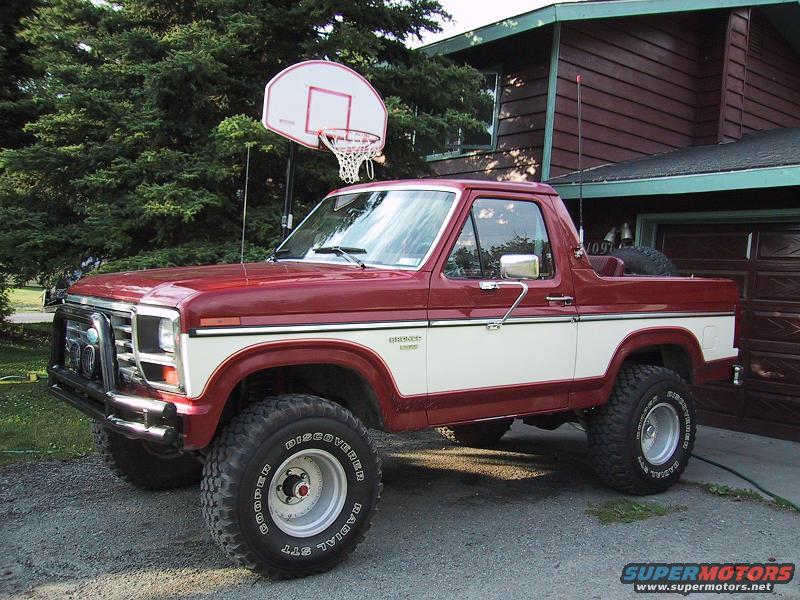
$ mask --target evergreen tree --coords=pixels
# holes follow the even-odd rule
[[[30,136],[23,131],[24,125],[35,117],[37,112],[36,106],[30,94],[30,83],[36,73],[25,55],[31,49],[19,35],[23,19],[32,15],[37,4],[36,0],[9,0],[0,7],[0,148],[15,148],[30,142]]]
[[[36,105],[29,92],[31,80],[35,74],[33,67],[25,57],[26,52],[30,49],[19,35],[23,19],[32,15],[36,4],[36,0],[7,0],[0,8],[0,148],[17,148],[31,141],[31,136],[23,131],[24,124],[35,118],[38,111]],[[0,323],[11,311],[7,291],[9,281],[6,274],[0,269]]]
[[[108,261],[107,268],[135,268],[238,260],[246,146],[252,148],[247,258],[261,260],[278,238],[287,141],[263,128],[259,122],[264,83],[285,67],[300,60],[325,58],[350,65],[372,82],[386,102],[390,117],[383,165],[376,165],[376,178],[396,178],[426,172],[426,164],[412,149],[412,131],[441,140],[452,127],[474,127],[481,77],[476,71],[405,47],[403,40],[427,30],[438,30],[437,20],[447,17],[436,0],[185,0],[178,2],[161,0],[43,0],[34,15],[24,20],[20,40],[31,48],[28,55],[32,67],[42,73],[25,92],[44,112],[24,128],[33,141],[21,147],[4,149],[0,160],[0,271],[22,279],[37,277],[44,281],[92,256]],[[335,158],[325,153],[300,150],[295,188],[298,216],[329,190],[339,185]]]

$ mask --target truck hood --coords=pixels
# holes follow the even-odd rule
[[[197,327],[202,317],[240,317],[243,324],[291,323],[312,320],[337,320],[353,317],[352,313],[393,311],[399,308],[425,311],[428,273],[370,268],[362,269],[354,265],[282,261],[272,263],[255,263],[168,268],[97,275],[83,278],[68,289],[69,294],[127,302],[176,307],[185,314],[184,327]]]
[[[95,297],[128,302],[176,306],[182,301],[198,293],[216,290],[227,290],[249,286],[262,286],[277,282],[297,282],[307,280],[349,279],[360,274],[361,270],[346,265],[290,262],[265,263],[233,264],[167,268],[93,275],[82,279],[69,288],[69,294]]]

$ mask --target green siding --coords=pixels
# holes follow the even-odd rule
[[[583,198],[610,198],[628,196],[645,196],[762,188],[794,186],[800,185],[800,164],[795,166],[775,167],[726,172],[665,177],[636,180],[583,183]],[[579,183],[560,184],[556,182],[549,182],[565,200],[579,198]]]
[[[541,177],[541,181],[548,179],[550,175],[550,166],[552,150],[554,125],[557,90],[559,54],[561,27],[560,23],[556,23],[553,28],[552,48],[551,50],[546,115]]]

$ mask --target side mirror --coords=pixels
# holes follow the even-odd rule
[[[540,274],[539,257],[535,255],[526,255],[521,254],[517,255],[504,255],[500,257],[501,278],[506,279],[538,279]]]

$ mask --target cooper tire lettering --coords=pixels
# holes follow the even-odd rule
[[[362,539],[371,519],[380,490],[380,462],[363,425],[349,412],[337,405],[317,397],[294,394],[281,396],[250,405],[232,420],[216,439],[207,458],[202,488],[203,512],[216,543],[239,563],[269,576],[298,576],[327,570],[346,557]],[[310,512],[305,511],[302,503],[311,498],[331,476],[343,477],[340,496],[317,496],[329,502],[338,497],[341,508],[314,511],[314,503],[309,502]],[[323,477],[299,458],[306,459],[333,470]],[[234,503],[238,510],[227,510]]]
[[[345,537],[351,530],[351,525],[355,524],[357,515],[361,512],[361,506],[359,503],[355,503],[352,508],[350,514],[341,529],[330,538],[317,545],[318,549],[324,552],[333,547]]]
[[[689,460],[693,446],[695,429],[694,408],[690,390],[677,374],[663,367],[634,364],[621,368],[615,387],[607,404],[599,407],[589,415],[588,440],[592,462],[599,477],[612,487],[626,493],[647,494],[663,491],[679,478]],[[648,430],[644,438],[646,421]]]

